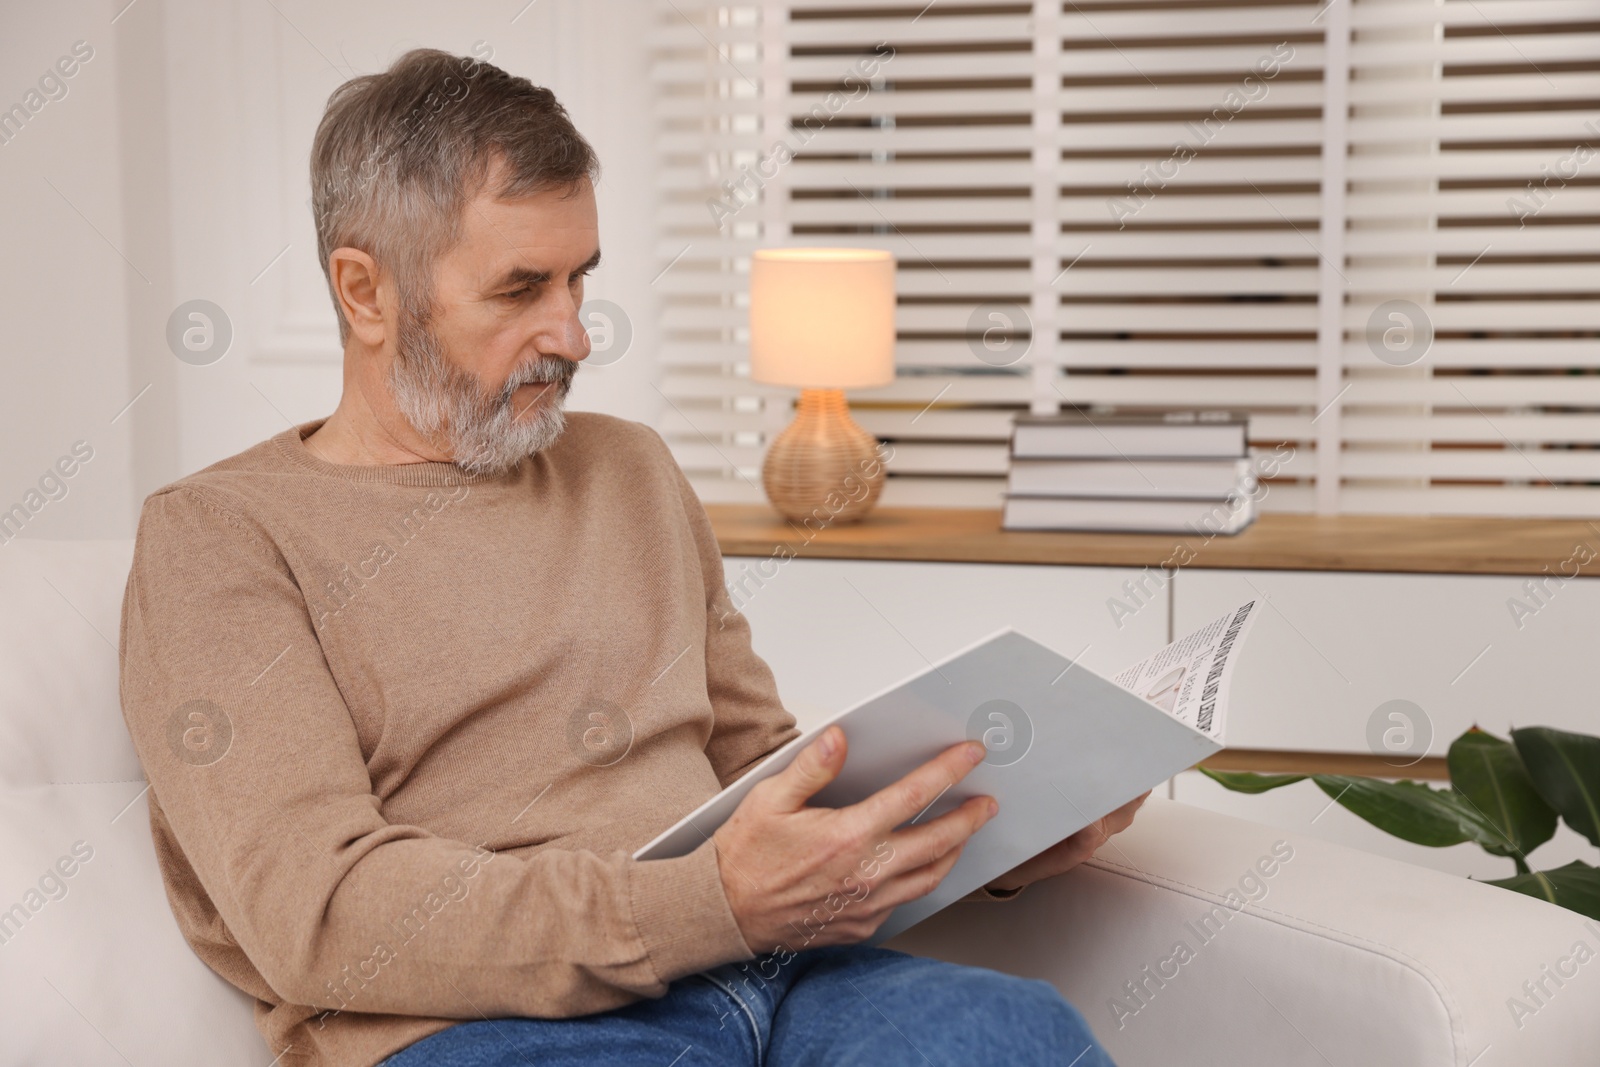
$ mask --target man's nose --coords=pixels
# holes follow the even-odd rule
[[[551,328],[550,348],[546,350],[547,354],[560,356],[579,364],[590,355],[592,345],[591,338],[580,314],[581,305],[569,295],[560,323]]]

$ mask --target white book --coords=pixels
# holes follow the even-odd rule
[[[1228,499],[1204,500],[1077,497],[1035,497],[1007,495],[1002,514],[1003,530],[1030,530],[1173,533],[1184,534],[1235,534],[1255,520],[1257,510],[1254,495],[1244,494]]]
[[[1164,417],[1120,414],[1093,416],[1069,413],[1057,415],[1019,415],[1014,418],[1011,452],[1014,457],[1041,458],[1100,458],[1123,459],[1170,458],[1238,458],[1247,456],[1248,420],[1234,413],[1209,413],[1204,416],[1176,413]]]
[[[671,858],[692,852],[723,824],[754,785],[785,768],[827,725],[840,724],[847,739],[847,758],[840,776],[811,799],[814,806],[837,807],[860,802],[963,739],[983,739],[989,757],[907,824],[938,817],[975,795],[991,795],[1000,803],[999,813],[971,837],[950,873],[932,893],[896,908],[871,940],[881,943],[1223,748],[1227,690],[1236,653],[1256,606],[1253,600],[1110,678],[1012,629],[1004,629],[819,724],[775,752],[634,854],[640,860]],[[825,914],[806,927],[821,927]]]
[[[1008,492],[1013,495],[1036,496],[1069,495],[1104,497],[1159,497],[1189,499],[1221,499],[1232,494],[1250,493],[1257,481],[1249,459],[1136,460],[1106,459],[1039,459],[1015,458],[1010,463]]]

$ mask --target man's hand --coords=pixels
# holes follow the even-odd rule
[[[952,747],[896,782],[855,805],[837,809],[806,806],[806,801],[837,777],[845,762],[846,744],[842,729],[833,725],[800,752],[788,768],[753,787],[731,816],[713,835],[723,887],[743,937],[752,951],[760,955],[781,945],[791,949],[860,942],[873,934],[896,906],[930,893],[954,866],[967,839],[999,809],[996,801],[986,796],[974,797],[936,819],[894,830],[923,811],[945,791],[963,779],[986,755],[982,744],[973,740]]]
[[[1138,797],[988,883],[986,888],[1003,892],[1018,889],[1029,883],[1064,873],[1090,858],[1110,837],[1131,825],[1135,813],[1150,794],[1148,790]]]

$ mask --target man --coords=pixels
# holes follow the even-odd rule
[[[550,93],[489,65],[420,49],[335,91],[314,140],[311,167],[317,237],[344,344],[344,390],[337,409],[164,488],[146,500],[124,603],[121,690],[125,716],[151,784],[150,814],[169,899],[186,938],[206,964],[257,1000],[257,1021],[279,1062],[343,1067],[587,1063],[706,1064],[1109,1063],[1080,1017],[1049,985],[860,945],[896,905],[931,891],[995,808],[982,796],[930,822],[896,830],[982,758],[981,744],[958,745],[884,792],[844,810],[806,806],[847,758],[842,733],[830,729],[688,857],[640,863],[630,853],[798,733],[723,586],[722,561],[705,512],[658,434],[640,424],[561,408],[590,342],[578,317],[585,275],[598,264],[594,154]],[[1137,802],[973,894],[994,899],[1075,865],[1131,819]]]

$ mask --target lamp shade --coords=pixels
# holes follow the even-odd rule
[[[755,250],[750,273],[750,335],[751,377],[762,383],[800,388],[837,389],[887,385],[894,379],[895,309],[895,261],[890,251],[852,248],[787,248]]]

